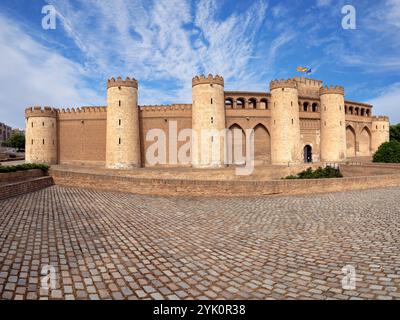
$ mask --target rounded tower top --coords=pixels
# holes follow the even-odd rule
[[[205,75],[195,76],[192,80],[192,87],[193,87],[200,84],[217,84],[223,86],[224,86],[224,80],[222,76],[216,75],[214,78],[212,74],[209,74],[208,77],[203,76]]]
[[[47,106],[43,108],[39,106],[33,106],[35,107],[30,107],[25,109],[25,116],[26,118],[33,117],[50,117],[55,118],[57,117],[58,109],[54,108],[48,107]]]
[[[328,86],[322,87],[320,88],[319,93],[320,95],[329,94],[337,94],[344,95],[344,87],[340,86],[332,86],[332,84],[329,88]]]
[[[128,77],[124,80],[120,77],[119,77],[116,79],[113,77],[107,81],[107,89],[114,87],[132,87],[137,89],[138,87],[138,82],[136,79],[132,78],[132,79]]]
[[[270,90],[278,89],[283,88],[292,88],[297,89],[297,82],[293,79],[288,79],[286,80],[283,79],[279,80],[272,80],[270,83]]]

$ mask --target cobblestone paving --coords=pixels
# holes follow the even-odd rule
[[[372,190],[303,197],[225,198],[163,198],[68,188],[55,186],[44,190],[0,202],[0,298],[6,299],[400,299],[400,188]],[[47,290],[42,287],[42,268],[47,265],[53,265],[57,275],[55,288]],[[342,280],[345,275],[341,269],[346,265],[353,265],[356,270],[356,289],[342,289]]]

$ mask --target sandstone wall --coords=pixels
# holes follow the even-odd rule
[[[321,93],[321,161],[332,162],[341,161],[346,158],[346,128],[344,104],[344,93],[340,90],[336,91],[326,88],[322,88]]]
[[[26,148],[25,152],[26,162],[31,163],[40,163],[55,164],[58,162],[57,153],[57,110],[50,108],[46,108],[35,107],[26,110]]]
[[[300,123],[298,103],[298,94],[296,86],[293,82],[288,83],[288,82],[273,81],[271,84],[271,160],[272,164],[278,164],[297,163],[301,162],[300,137]]]
[[[216,76],[215,78],[210,75],[208,78],[202,77],[195,77],[192,82],[192,127],[195,138],[192,144],[192,163],[194,167],[220,167],[224,165],[225,159],[225,140],[223,136],[208,137],[203,134],[214,130],[217,134],[222,132],[226,129],[225,110],[224,87],[223,78]]]
[[[107,117],[106,160],[106,167],[111,168],[129,168],[141,166],[140,143],[137,89],[137,81],[128,79],[124,81],[120,78],[115,81],[111,80],[108,82],[107,99]]]

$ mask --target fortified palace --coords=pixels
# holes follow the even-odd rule
[[[241,145],[234,143],[234,147],[245,149],[247,129],[253,129],[255,164],[287,165],[308,162],[338,162],[353,158],[370,157],[382,143],[389,140],[389,118],[382,116],[372,116],[372,105],[344,99],[344,87],[336,86],[324,87],[322,81],[297,77],[292,79],[270,81],[270,92],[225,91],[223,77],[210,75],[206,76],[197,76],[192,79],[192,104],[176,104],[161,106],[138,106],[138,82],[134,79],[111,78],[107,83],[107,106],[99,107],[83,107],[76,109],[61,109],[34,107],[26,109],[26,161],[38,163],[104,166],[111,168],[126,168],[149,166],[145,153],[155,140],[147,141],[146,136],[150,129],[161,129],[167,136],[166,154],[170,154],[169,138],[184,129],[192,129],[196,134],[204,130],[230,130],[239,129],[242,134],[241,139],[234,135]],[[223,151],[219,159],[211,161],[202,159],[202,152],[210,148],[215,141],[211,138],[201,145],[199,139],[193,140],[190,157],[192,167],[216,167],[225,165]],[[178,148],[191,142],[189,137],[187,141],[178,138]],[[232,164],[240,164],[234,158]]]

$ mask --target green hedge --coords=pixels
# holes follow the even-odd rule
[[[36,169],[39,169],[46,173],[48,171],[49,167],[48,165],[42,164],[21,164],[23,165],[9,166],[1,166],[0,164],[0,173],[7,173],[20,171],[24,171]]]
[[[328,167],[323,168],[319,167],[314,172],[311,167],[301,172],[296,175],[291,175],[284,178],[285,179],[313,179],[334,178],[342,178],[343,176],[340,171],[339,169],[333,168],[328,166]]]
[[[400,163],[400,142],[396,141],[397,140],[392,140],[392,141],[384,143],[380,146],[373,156],[373,162],[380,163]]]

